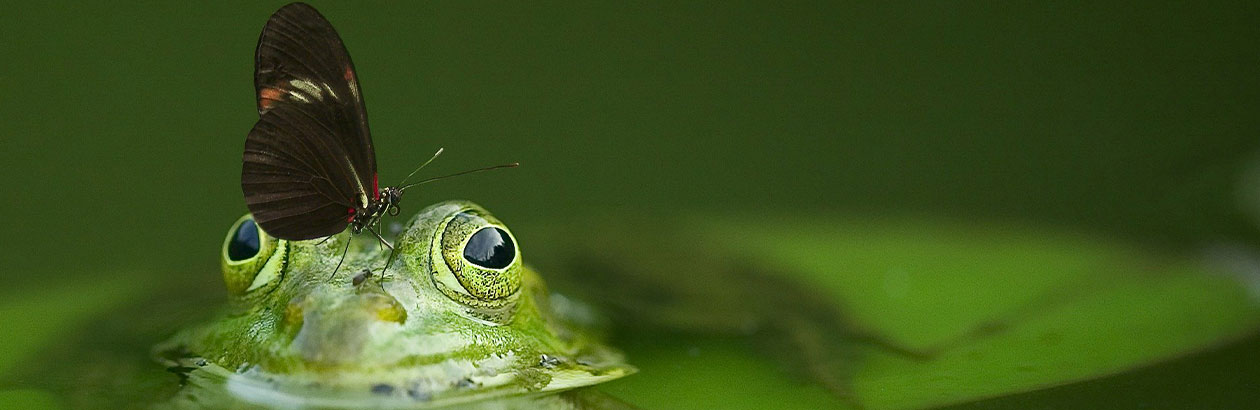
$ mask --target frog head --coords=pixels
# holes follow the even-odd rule
[[[232,226],[222,248],[223,277],[231,300],[228,314],[213,322],[181,333],[158,348],[169,363],[186,368],[219,368],[242,394],[286,394],[295,398],[372,396],[438,404],[507,395],[557,391],[608,381],[633,372],[616,351],[602,346],[552,308],[546,288],[538,274],[522,263],[520,246],[507,226],[481,207],[461,200],[435,204],[417,214],[398,234],[393,251],[373,237],[355,239],[348,231],[323,240],[289,241],[269,237],[247,214]]]

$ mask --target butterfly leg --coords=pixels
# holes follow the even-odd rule
[[[369,228],[379,240],[378,245],[378,250],[380,250],[382,245],[389,247],[392,252],[393,248],[384,238],[381,232],[381,223],[384,218],[383,214],[373,219],[369,227]]]
[[[346,239],[346,243],[347,242],[340,259],[333,272],[329,275],[328,281],[331,281],[343,263],[349,247],[351,242],[353,238],[351,237]]]
[[[385,266],[382,270],[382,277],[384,276],[384,272],[388,270],[395,258],[396,253],[396,249],[392,248],[389,257],[387,258],[387,262]]]
[[[391,250],[394,250],[394,246],[387,241],[381,234],[378,229],[369,229],[369,231],[373,233],[380,243]]]
[[[390,266],[396,252],[396,248],[385,239],[379,231],[379,226],[375,226],[368,229],[378,240],[380,244],[390,249],[390,255],[387,260],[387,264],[382,269],[380,274],[382,278],[385,276],[385,272]]]

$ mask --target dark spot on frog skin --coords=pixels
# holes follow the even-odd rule
[[[371,388],[371,392],[374,394],[385,395],[389,395],[393,393],[395,389],[393,385],[383,384],[374,384]]]
[[[562,363],[562,361],[560,358],[546,354],[542,354],[538,365],[549,369],[553,369]]]
[[[467,377],[460,380],[455,383],[455,387],[465,389],[475,387],[476,383],[470,378]]]

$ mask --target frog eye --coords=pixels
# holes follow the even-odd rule
[[[243,295],[265,287],[276,282],[286,259],[287,242],[273,238],[260,229],[250,215],[246,215],[236,221],[229,230],[222,249],[222,271],[226,287],[234,295]]]
[[[236,226],[234,234],[229,234],[226,256],[227,255],[229,261],[245,261],[257,255],[260,250],[260,233],[255,222],[251,219],[247,219],[242,221]]]
[[[509,266],[515,259],[515,246],[510,235],[502,229],[495,227],[484,227],[473,234],[464,245],[463,254],[465,260],[479,267],[487,269],[503,269]]]
[[[435,284],[442,292],[455,301],[474,308],[497,309],[508,306],[513,302],[521,284],[521,265],[518,247],[509,230],[499,221],[486,213],[473,210],[465,210],[448,219],[435,242],[433,260],[441,262],[432,271]]]

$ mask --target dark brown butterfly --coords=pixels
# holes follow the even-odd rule
[[[344,44],[331,24],[315,8],[303,3],[291,3],[274,12],[264,27],[256,49],[254,78],[259,119],[246,138],[241,183],[246,203],[257,224],[271,236],[289,240],[306,240],[334,235],[350,227],[354,233],[370,228],[385,214],[396,215],[402,193],[408,188],[437,178],[398,187],[379,188],[375,156],[364,103],[355,70]],[[487,169],[516,165],[510,164]]]

